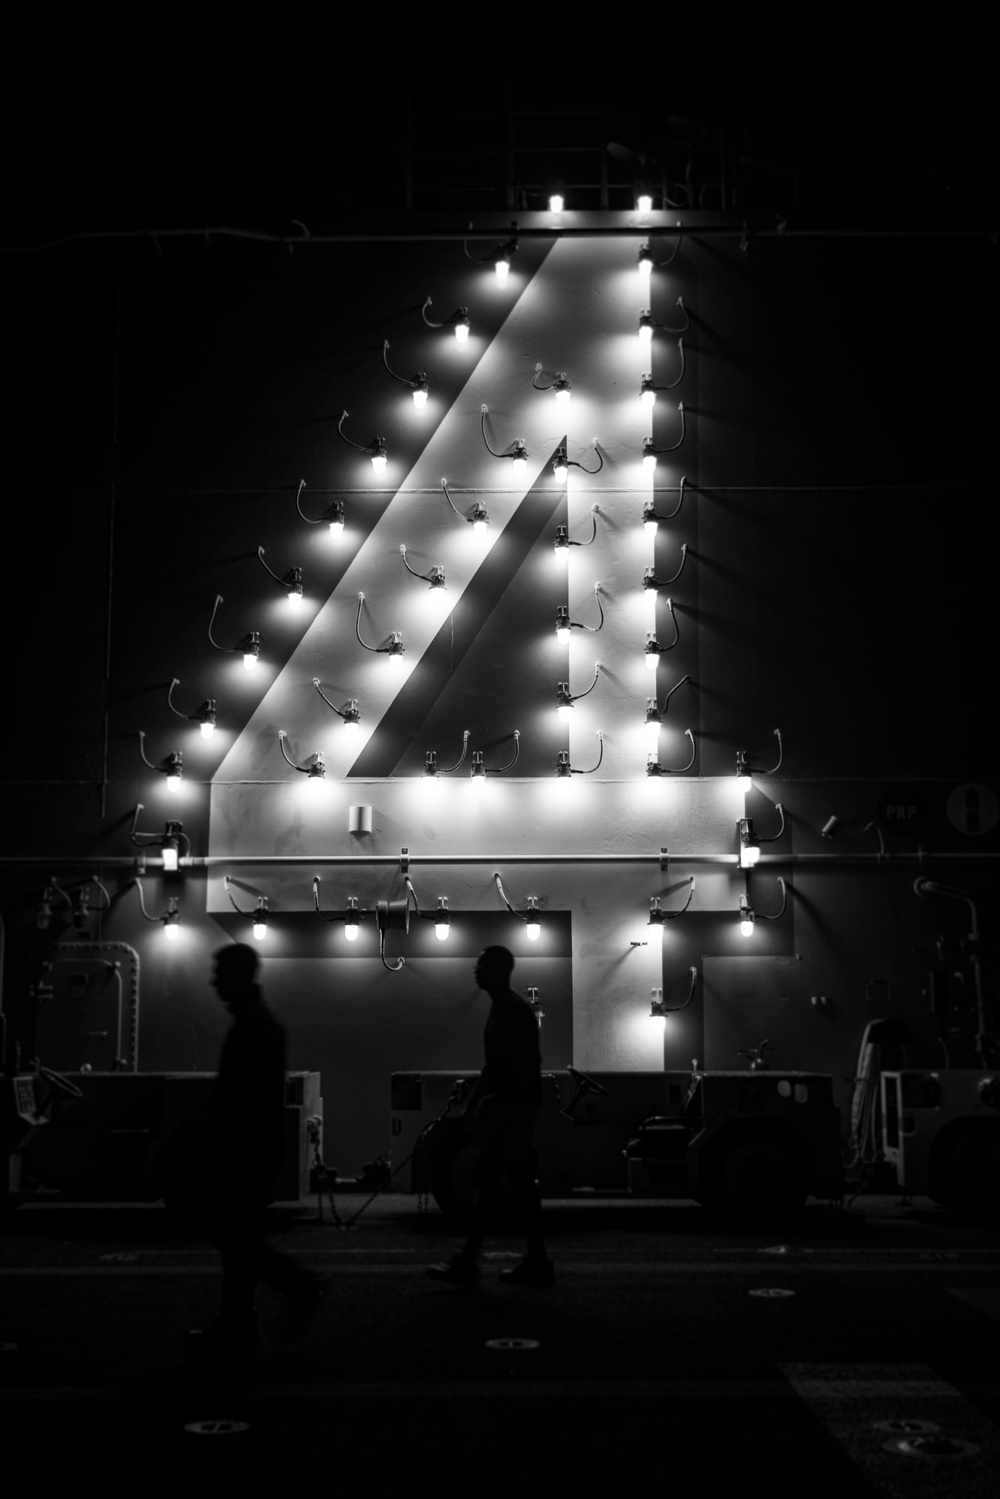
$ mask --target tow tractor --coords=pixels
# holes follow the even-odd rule
[[[544,1198],[586,1193],[694,1200],[714,1209],[748,1218],[761,1218],[800,1208],[810,1196],[838,1202],[842,1194],[840,1113],[833,1100],[833,1078],[823,1074],[766,1070],[762,1048],[755,1048],[747,1070],[585,1074],[573,1067],[543,1074],[543,1102],[535,1134],[540,1192]],[[401,1190],[432,1194],[443,1211],[464,1215],[472,1203],[476,1150],[472,1140],[472,1120],[463,1107],[474,1081],[455,1072],[393,1073],[391,1127],[394,1151],[413,1155],[399,1182]]]
[[[170,1208],[186,1211],[213,1185],[203,1172],[214,1073],[60,1072],[43,1066],[34,1071],[0,1077],[0,1206],[11,1208],[28,1201],[165,1201]],[[286,1074],[285,1113],[285,1158],[275,1200],[295,1201],[309,1194],[311,1156],[309,1124],[322,1116],[319,1073]]]

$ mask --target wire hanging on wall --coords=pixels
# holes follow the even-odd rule
[[[651,407],[655,405],[657,393],[669,391],[677,387],[685,375],[685,364],[684,341],[683,337],[678,340],[678,350],[680,357],[680,370],[674,380],[665,385],[655,385],[650,371],[642,375],[640,386],[640,400],[644,406]]]
[[[183,753],[178,750],[170,752],[159,765],[148,760],[144,750],[145,732],[139,729],[138,734],[141,758],[147,767],[165,775],[167,779],[166,783],[169,790],[175,793],[179,790],[183,774]]]
[[[557,371],[548,385],[539,385],[538,380],[539,375],[543,373],[543,366],[540,362],[535,364],[535,371],[532,381],[533,387],[540,391],[553,391],[556,403],[560,405],[567,405],[571,399],[572,386],[565,371]]]
[[[681,446],[685,438],[686,432],[686,424],[684,403],[679,401],[677,409],[681,419],[681,431],[680,436],[676,442],[668,447],[656,447],[652,438],[644,438],[642,446],[642,462],[644,467],[651,470],[655,469],[657,456],[673,452]]]
[[[137,893],[141,914],[148,922],[163,925],[165,937],[170,940],[176,939],[180,922],[179,903],[179,897],[169,897],[167,911],[161,915],[151,915],[146,908],[141,880],[136,876],[126,888],[134,887]]]
[[[568,639],[570,630],[576,628],[592,633],[597,633],[604,627],[605,617],[601,597],[601,584],[598,580],[593,586],[593,591],[598,603],[599,615],[599,623],[594,627],[569,618],[568,605],[558,605],[555,628],[557,636],[563,639]]]
[[[340,500],[334,500],[320,517],[313,519],[305,514],[300,504],[302,491],[306,486],[306,481],[301,480],[296,496],[296,507],[301,518],[311,525],[327,523],[332,538],[339,539],[343,536],[346,515],[344,502]]]
[[[648,308],[642,310],[639,317],[638,330],[639,339],[642,344],[647,344],[651,342],[654,328],[672,335],[684,333],[690,326],[690,318],[684,303],[683,296],[678,296],[676,304],[682,311],[685,320],[680,327],[671,327],[665,324],[654,321]]]
[[[558,682],[557,687],[557,714],[560,719],[568,722],[575,703],[590,694],[596,687],[602,667],[602,663],[598,661],[595,665],[594,679],[587,689],[575,695],[570,694],[568,682]]]
[[[644,504],[642,518],[646,533],[655,536],[659,522],[674,519],[679,512],[683,503],[686,483],[686,477],[682,477],[679,486],[679,498],[676,507],[667,516],[656,513],[654,502],[648,499]],[[659,492],[667,492],[665,489]]]
[[[661,1019],[665,1022],[668,1016],[687,1007],[693,1000],[698,980],[698,971],[696,966],[691,965],[689,970],[690,976],[689,988],[687,998],[678,1005],[668,1005],[664,999],[660,990],[654,990],[650,1010],[650,1019]]]
[[[678,253],[682,236],[677,235],[673,243],[673,251],[667,259],[657,261],[653,259],[651,242],[647,240],[641,244],[637,253],[637,269],[643,283],[648,285],[651,275],[652,268],[663,268],[669,266],[675,260]],[[677,221],[677,227],[681,228],[681,221]]]
[[[385,439],[381,436],[376,436],[366,445],[359,444],[347,437],[343,430],[343,423],[350,413],[345,409],[341,414],[338,424],[338,433],[345,442],[370,457],[374,473],[381,474],[386,470],[388,454]]]
[[[371,914],[367,909],[360,909],[357,898],[353,896],[348,897],[345,910],[340,913],[328,915],[321,910],[320,897],[321,876],[315,875],[312,882],[313,899],[315,911],[320,920],[326,923],[344,923],[346,940],[355,940],[358,935],[360,919],[364,916]]]
[[[356,620],[356,633],[359,643],[369,652],[387,654],[390,665],[400,665],[404,651],[401,632],[395,631],[390,631],[390,640],[388,644],[377,647],[370,646],[363,640],[360,634],[360,620],[365,596],[363,592],[359,592],[358,596],[359,602]]]
[[[297,566],[291,567],[283,577],[279,577],[266,562],[263,546],[258,546],[257,553],[258,558],[267,573],[278,583],[286,589],[289,606],[296,609],[302,601],[303,593],[302,568]]]
[[[589,469],[576,460],[569,460],[565,441],[557,448],[552,460],[553,477],[560,483],[565,483],[568,478],[568,471],[570,467],[578,467],[585,473],[593,475],[601,471],[604,465],[603,455],[598,444],[596,436],[593,441],[594,450],[598,457],[598,464],[596,468]]]
[[[358,706],[358,700],[354,698],[349,698],[347,707],[343,710],[337,707],[323,691],[318,677],[314,677],[311,682],[319,695],[328,706],[343,720],[345,729],[354,730],[360,726],[360,714]]]
[[[675,918],[684,914],[690,906],[696,886],[695,877],[690,875],[688,882],[688,890],[686,899],[683,906],[675,910],[663,910],[658,896],[651,897],[648,924],[661,924],[666,920]]]
[[[474,503],[472,510],[468,516],[463,516],[455,505],[448,488],[448,482],[446,478],[441,478],[442,489],[449,504],[458,518],[471,525],[474,533],[485,531],[489,524],[489,516],[485,506],[480,500]]]
[[[300,765],[291,759],[285,747],[286,731],[279,729],[278,733],[279,747],[286,762],[299,772],[304,774],[313,782],[317,784],[325,778],[326,771],[324,755],[321,751],[315,752],[309,763]]]
[[[563,750],[558,752],[556,767],[556,778],[564,784],[570,784],[572,775],[585,775],[594,774],[600,767],[603,761],[604,746],[603,733],[599,728],[596,732],[599,743],[599,756],[594,766],[586,770],[573,767],[570,762],[569,751]]]
[[[481,405],[481,428],[484,444],[492,456],[499,458],[509,458],[512,462],[512,466],[519,472],[527,467],[527,461],[530,455],[523,439],[517,438],[510,445],[511,451],[498,452],[491,447],[486,432],[486,419],[489,410],[486,404]]]
[[[654,631],[647,632],[646,642],[644,646],[644,662],[648,670],[655,671],[659,664],[661,655],[677,645],[679,638],[679,629],[673,607],[672,598],[668,597],[665,601],[665,605],[670,615],[675,631],[674,639],[668,644],[664,645],[659,642]]]
[[[208,638],[215,648],[221,651],[236,653],[242,653],[244,667],[248,670],[256,669],[259,657],[261,644],[261,634],[256,630],[251,630],[233,647],[222,646],[213,638],[212,630],[219,605],[224,601],[223,596],[216,594],[208,627]]]
[[[652,777],[680,774],[684,774],[692,768],[697,754],[695,737],[692,731],[688,728],[682,732],[691,741],[691,754],[688,764],[682,767],[668,768],[661,766],[655,755],[650,754],[647,760],[646,775]]]
[[[446,586],[445,569],[440,565],[433,565],[428,573],[421,573],[412,568],[407,560],[407,550],[404,544],[400,544],[399,551],[407,571],[416,577],[428,582],[432,590],[444,590]]]
[[[457,342],[463,344],[467,342],[470,330],[470,321],[467,307],[461,306],[444,322],[435,322],[428,318],[426,312],[427,307],[432,306],[432,298],[428,295],[421,310],[425,325],[437,329],[452,326]]]
[[[503,903],[511,914],[525,922],[527,936],[532,940],[537,940],[541,931],[540,914],[537,896],[531,895],[526,896],[526,909],[522,912],[517,910],[508,899],[504,890],[499,872],[494,872],[494,879],[497,891]]]
[[[787,901],[787,885],[784,877],[778,876],[777,882],[781,888],[781,905],[778,911],[772,914],[759,911],[756,913],[761,919],[774,920],[780,919],[785,913]]]
[[[163,867],[165,872],[174,872],[179,868],[180,848],[182,840],[186,850],[184,857],[190,856],[190,838],[183,831],[183,827],[180,821],[172,819],[166,821],[164,833],[158,834],[140,832],[137,826],[139,814],[144,810],[144,805],[140,801],[135,807],[129,834],[130,840],[135,847],[144,848],[159,845],[163,851]],[[147,843],[140,843],[139,839],[146,839]]]
[[[436,751],[430,750],[425,753],[424,777],[431,781],[438,776],[450,774],[459,769],[464,762],[466,757],[471,732],[467,729],[463,731],[463,741],[461,754],[453,766],[445,767],[438,767]]]
[[[414,406],[420,409],[426,405],[429,392],[429,388],[427,372],[418,369],[410,380],[396,374],[388,364],[387,353],[390,346],[387,338],[383,344],[383,363],[388,373],[397,381],[407,386],[411,392]]]
[[[237,902],[232,892],[230,875],[223,875],[224,889],[235,911],[243,917],[252,921],[252,934],[255,941],[263,941],[267,935],[268,923],[268,899],[264,894],[257,897],[253,912],[243,910]]]
[[[511,258],[518,248],[518,242],[516,236],[512,236],[501,244],[497,249],[482,257],[477,257],[470,254],[468,248],[468,240],[463,240],[463,249],[467,258],[478,264],[493,264],[498,282],[503,283],[507,280],[510,268]],[[516,224],[511,226],[516,229]]]
[[[504,766],[486,766],[483,751],[474,751],[470,774],[474,784],[484,785],[487,776],[493,774],[497,775],[502,774],[511,769],[518,759],[520,734],[518,730],[513,730],[514,750],[512,757]]]
[[[179,685],[179,680],[175,676],[171,681],[167,694],[168,707],[177,715],[187,720],[199,723],[202,737],[209,738],[214,734],[217,716],[216,700],[212,698],[205,699],[194,714],[189,715],[185,714],[176,708],[172,700],[173,688]]]
[[[591,507],[592,527],[592,534],[585,540],[570,539],[566,525],[557,525],[557,533],[553,544],[556,555],[568,561],[569,547],[579,547],[592,545],[596,538],[596,518],[600,511],[596,504]]]
[[[661,708],[656,697],[648,697],[645,719],[645,725],[651,749],[655,750],[658,740],[659,731],[671,697],[683,684],[691,680],[690,675],[686,674],[668,692],[665,697]]]

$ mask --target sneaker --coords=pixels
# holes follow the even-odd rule
[[[427,1269],[427,1274],[433,1278],[451,1285],[472,1288],[476,1285],[478,1278],[478,1267],[476,1263],[460,1255],[455,1255],[450,1262],[431,1265]]]
[[[525,1258],[519,1265],[500,1271],[500,1279],[508,1283],[534,1287],[544,1287],[551,1286],[555,1279],[553,1262],[546,1257],[537,1259]]]

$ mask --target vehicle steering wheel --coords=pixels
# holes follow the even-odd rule
[[[573,1067],[567,1064],[566,1070],[582,1093],[595,1092],[606,1097],[610,1097],[610,1091]]]
[[[42,1077],[52,1086],[54,1090],[68,1097],[79,1098],[83,1096],[82,1089],[61,1074],[50,1068],[42,1066],[38,1068],[38,1074]]]

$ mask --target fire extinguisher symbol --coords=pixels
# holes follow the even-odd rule
[[[991,831],[997,824],[1000,813],[1000,802],[992,789],[981,783],[965,783],[956,787],[949,796],[946,805],[946,810],[949,821],[958,831],[972,837],[981,836]]]

